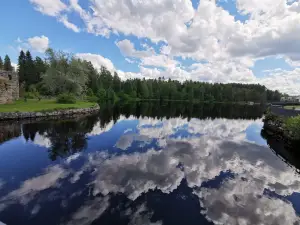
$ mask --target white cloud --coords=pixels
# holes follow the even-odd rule
[[[258,80],[263,84],[267,87],[271,89],[277,89],[284,93],[288,93],[292,95],[300,95],[300,78],[299,76],[300,72],[300,68],[296,68],[293,70],[289,71],[280,69],[276,69],[272,71],[268,71],[268,74],[264,77]]]
[[[70,7],[60,0],[30,0],[30,2],[34,5],[36,10],[46,15],[56,17],[58,21],[62,23],[65,27],[72,30],[77,33],[81,31],[80,30],[78,26],[74,24],[69,21],[67,15],[62,15],[63,12],[68,12],[70,9]],[[77,9],[76,4],[76,0],[72,0],[74,1],[70,1],[71,7],[75,10]]]
[[[67,9],[67,5],[65,4],[60,0],[30,0],[31,3],[34,4],[36,10],[46,15],[53,16],[58,16],[61,12],[66,10]]]
[[[140,58],[151,56],[153,53],[153,52],[145,50],[144,51],[140,51],[136,50],[133,44],[130,40],[126,39],[118,42],[116,42],[116,44],[119,48],[123,55],[126,56]]]
[[[140,51],[135,49],[134,45],[130,40],[126,39],[115,43],[119,48],[122,54],[127,57],[139,58],[141,61],[140,65],[144,66],[165,67],[175,67],[179,63],[166,55],[158,54],[156,54],[155,50],[147,45],[146,44],[142,45],[142,46],[147,49],[145,50]]]
[[[212,82],[230,82],[259,83],[266,84],[266,79],[256,78],[253,73],[252,66],[256,60],[271,56],[281,56],[293,67],[299,66],[300,58],[299,24],[300,18],[300,1],[272,0],[241,0],[233,1],[239,12],[248,18],[243,22],[238,20],[225,9],[217,5],[216,1],[206,0],[201,0],[196,9],[194,9],[190,0],[163,0],[151,1],[117,0],[90,0],[89,10],[83,9],[77,0],[70,0],[69,7],[59,0],[53,1],[30,0],[38,10],[45,14],[59,18],[65,18],[65,20],[59,19],[69,28],[78,33],[79,29],[75,24],[71,24],[65,17],[61,17],[62,12],[72,10],[82,18],[87,32],[108,37],[112,34],[132,35],[139,38],[137,43],[144,48],[138,50],[128,38],[115,43],[130,63],[134,57],[140,61],[140,73],[120,72],[124,78],[131,77],[139,77],[154,78],[161,76],[182,80],[186,79],[201,80]],[[295,89],[300,89],[300,81],[290,80],[279,85],[270,85],[267,87],[278,88],[293,94]],[[174,60],[174,56],[191,59],[196,61],[193,69],[183,70],[180,64]],[[141,43],[143,38],[147,38],[150,46],[162,40],[159,54],[154,49]],[[276,75],[266,78],[273,83],[280,83],[280,77]],[[294,81],[293,88],[287,86],[290,81]],[[149,69],[144,66],[159,67]],[[209,62],[201,65],[202,61]],[[164,70],[157,69],[163,66]]]
[[[130,59],[131,58],[125,58],[125,62],[126,61],[131,64],[135,63],[135,61]]]
[[[19,70],[18,69],[18,64],[17,64],[13,62],[11,64],[15,71]]]
[[[38,37],[40,36],[31,37],[33,38],[28,38],[28,43],[32,49],[38,52],[43,53],[49,48],[49,38],[43,35],[42,36]]]
[[[91,62],[96,69],[100,70],[102,65],[103,66],[106,67],[108,70],[112,72],[115,71],[114,65],[113,64],[111,60],[106,58],[102,56],[97,54],[87,53],[77,53],[75,56],[81,59],[83,59]]]
[[[67,28],[72,30],[77,33],[81,32],[80,31],[80,29],[74,24],[68,21],[68,19],[66,15],[64,15],[60,17],[59,20],[60,22],[64,24]]]

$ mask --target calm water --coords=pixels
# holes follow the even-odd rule
[[[300,204],[300,177],[292,163],[272,151],[268,145],[275,142],[261,137],[263,109],[257,106],[203,105],[143,103],[120,106],[103,106],[99,115],[69,119],[54,119],[46,121],[27,121],[0,123],[0,221],[10,225],[58,225],[62,224],[87,225],[150,224],[154,225],[227,224],[279,224],[299,224]]]

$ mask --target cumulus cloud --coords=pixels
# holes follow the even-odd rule
[[[133,44],[130,40],[126,39],[115,43],[119,48],[121,52],[124,56],[129,57],[137,58],[141,60],[141,65],[145,66],[164,67],[175,67],[179,63],[166,55],[160,54],[156,54],[156,53],[153,48],[149,48],[146,44],[146,50],[141,50],[143,51],[136,50]]]
[[[67,9],[67,5],[60,0],[30,0],[30,2],[34,5],[36,10],[46,15],[52,16],[56,16],[60,14],[63,11]]]
[[[59,0],[51,1],[30,0],[38,10],[50,16],[55,16],[69,28],[78,33],[79,28],[60,15],[66,11],[71,10],[81,17],[85,25],[85,31],[97,35],[108,37],[112,34],[121,34],[128,36],[123,40],[115,42],[127,60],[138,59],[140,71],[136,73],[119,71],[123,79],[135,77],[157,78],[158,76],[181,80],[189,79],[202,81],[226,83],[230,82],[257,83],[265,84],[268,88],[281,90],[291,94],[300,89],[300,82],[286,77],[289,81],[284,83],[276,73],[263,79],[255,77],[253,73],[253,66],[256,60],[272,56],[284,57],[291,66],[296,67],[300,65],[299,23],[300,17],[300,5],[298,1],[279,0],[275,2],[271,0],[255,0],[251,1],[243,0],[233,1],[239,13],[246,18],[245,21],[239,20],[227,10],[214,1],[208,0],[201,0],[194,9],[191,0],[163,0],[155,1],[95,0],[90,1],[88,10],[83,8],[77,0],[71,0],[68,6]],[[195,63],[194,67],[184,70],[174,57],[181,57],[185,59],[192,59]],[[158,54],[152,47],[138,49],[136,45],[141,43],[143,38],[149,40],[150,46],[157,45],[160,49]],[[130,35],[137,37],[139,41],[134,45],[129,39]],[[292,89],[287,85],[293,82]],[[144,68],[148,66],[155,68]]]
[[[115,71],[114,65],[113,64],[111,60],[106,58],[102,56],[97,54],[87,53],[77,53],[75,56],[81,59],[86,60],[91,62],[96,69],[100,70],[102,65],[103,66],[106,67],[108,70],[112,72]]]
[[[28,43],[32,49],[38,52],[43,53],[47,50],[48,47],[49,49],[49,38],[43,35],[41,36],[37,36],[30,38],[28,38]]]
[[[291,71],[279,69],[268,71],[264,77],[260,79],[260,82],[268,87],[268,88],[273,89],[277,89],[283,92],[284,93],[288,93],[292,95],[300,95],[300,87],[299,89],[300,81],[299,75],[300,71],[300,68],[296,68],[292,70]]]
[[[140,51],[136,50],[133,44],[130,40],[126,39],[118,42],[116,42],[116,44],[119,48],[123,55],[131,57],[141,58],[145,57],[150,56],[154,53],[153,52],[145,50],[144,51]]]
[[[35,7],[35,9],[43,14],[54,17],[56,17],[58,21],[62,23],[63,25],[69,29],[70,29],[77,33],[81,31],[80,30],[77,25],[74,24],[68,21],[68,18],[66,14],[62,14],[64,13],[68,11],[69,11],[69,6],[60,0],[30,0],[30,1]]]

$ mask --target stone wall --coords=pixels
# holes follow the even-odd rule
[[[16,72],[13,72],[0,70],[0,104],[4,104],[13,102],[14,100],[18,100],[19,98],[19,85],[18,76]]]
[[[4,122],[6,123],[1,122],[3,123],[0,123],[0,144],[13,138],[21,136],[21,125],[18,123]]]

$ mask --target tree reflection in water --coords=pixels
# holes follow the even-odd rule
[[[34,141],[36,134],[42,135],[45,138],[49,138],[51,145],[49,149],[49,157],[51,160],[55,160],[59,157],[66,157],[73,154],[77,152],[83,151],[87,146],[87,138],[86,134],[92,130],[95,124],[98,120],[97,114],[92,116],[82,117],[79,118],[59,121],[55,120],[33,123],[26,123],[22,124],[22,132],[24,137],[26,141]]]

